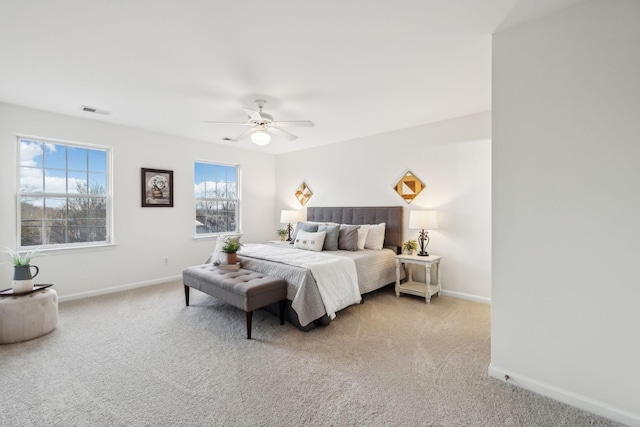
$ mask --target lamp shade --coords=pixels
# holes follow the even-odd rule
[[[270,135],[264,131],[260,130],[255,132],[251,135],[251,141],[257,145],[262,146],[268,144],[270,141]]]
[[[282,210],[281,212],[280,223],[297,223],[300,218],[300,212],[296,210]]]
[[[413,210],[410,212],[409,225],[409,229],[415,229],[434,230],[438,228],[437,213],[436,211],[417,211]]]

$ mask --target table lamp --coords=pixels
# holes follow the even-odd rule
[[[437,214],[436,211],[411,211],[409,221],[409,229],[421,229],[419,236],[420,252],[416,255],[421,256],[429,256],[428,252],[426,251],[429,241],[428,230],[434,230],[438,228]]]
[[[291,235],[292,230],[293,232],[293,227],[292,223],[298,222],[300,215],[299,211],[293,210],[281,210],[280,223],[288,223],[287,227],[288,235],[287,241],[292,241]]]

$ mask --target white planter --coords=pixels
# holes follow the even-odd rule
[[[33,290],[33,282],[32,278],[27,280],[13,280],[12,284],[12,288],[14,293],[21,293],[28,292],[32,290]]]

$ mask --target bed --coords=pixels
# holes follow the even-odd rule
[[[358,296],[374,291],[395,282],[395,255],[401,251],[403,222],[403,206],[391,207],[307,207],[307,223],[319,223],[348,224],[356,225],[385,223],[385,228],[383,248],[379,250],[366,249],[354,251],[343,250],[322,251],[322,257],[345,257],[353,260],[357,277],[357,290]],[[328,325],[333,315],[327,313],[324,302],[314,276],[317,272],[308,268],[286,262],[287,256],[297,252],[309,252],[298,249],[292,249],[294,245],[282,244],[257,245],[247,244],[238,252],[238,258],[244,268],[273,276],[279,277],[287,281],[287,320],[303,331],[308,331],[319,325]],[[277,314],[278,306],[266,308]],[[271,257],[262,254],[271,251],[276,253]]]

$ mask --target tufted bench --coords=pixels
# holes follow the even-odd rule
[[[287,282],[279,278],[269,276],[246,269],[232,270],[221,269],[212,264],[205,264],[186,268],[183,272],[183,281],[185,292],[186,305],[189,306],[189,291],[191,287],[199,290],[245,311],[247,326],[247,339],[251,339],[252,314],[254,310],[276,302],[280,302],[280,325],[284,324],[284,311],[287,292]]]

